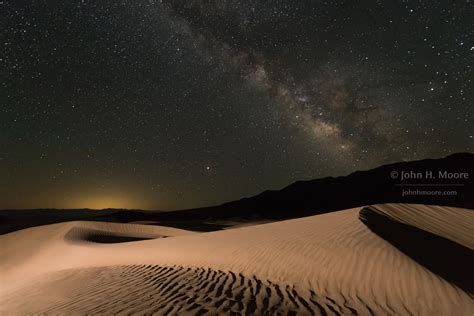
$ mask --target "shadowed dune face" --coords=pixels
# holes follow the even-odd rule
[[[313,291],[301,291],[290,285],[280,285],[270,280],[262,280],[254,276],[247,277],[239,273],[228,272],[204,268],[165,267],[153,265],[131,265],[69,270],[52,273],[26,291],[22,291],[21,295],[26,298],[35,309],[31,310],[23,305],[14,308],[22,313],[32,313],[61,315],[112,314],[204,315],[219,315],[224,314],[239,315],[354,315],[358,314],[367,315],[373,314],[368,306],[363,310],[356,310],[348,304],[338,305],[335,300],[328,297],[320,296]],[[15,299],[16,292],[5,300]],[[62,282],[60,289],[55,285],[58,281]],[[43,295],[44,291],[49,291],[49,295]],[[77,284],[87,284],[78,288]]]
[[[123,233],[113,232],[104,230],[100,230],[88,228],[73,227],[64,236],[65,240],[72,242],[82,242],[105,243],[105,244],[112,243],[121,243],[138,241],[147,240],[158,238],[165,238],[166,236],[153,235],[149,234],[131,233],[133,232]]]
[[[392,208],[388,205],[365,207],[360,212],[360,219],[367,227],[401,251],[428,269],[461,288],[472,295],[474,291],[474,277],[472,270],[474,263],[474,251],[468,247],[473,240],[467,240],[463,245],[455,241],[462,241],[466,235],[461,231],[463,227],[459,225],[454,229],[450,228],[449,233],[442,231],[449,226],[458,223],[469,225],[474,213],[468,214],[462,214],[467,210],[460,210],[452,212],[445,208],[431,208],[430,216],[423,219],[423,229],[418,227],[420,223],[411,219],[415,214],[418,221],[423,215],[423,206],[412,205],[404,209],[399,206]],[[465,219],[463,215],[468,215]]]

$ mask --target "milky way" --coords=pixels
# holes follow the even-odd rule
[[[170,209],[208,205],[281,187],[297,180],[340,175],[394,161],[440,157],[451,153],[473,150],[472,69],[474,47],[472,22],[473,6],[469,1],[263,1],[164,1],[71,1],[59,4],[48,1],[5,1],[1,5],[6,27],[2,27],[2,71],[0,155],[0,207],[119,207],[157,209]]]

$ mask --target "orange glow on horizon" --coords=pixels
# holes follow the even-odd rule
[[[84,208],[91,209],[106,209],[110,208],[119,209],[148,209],[143,200],[142,201],[132,198],[124,196],[92,196],[90,197],[86,197],[76,198],[65,201],[65,208],[72,209],[80,209]]]

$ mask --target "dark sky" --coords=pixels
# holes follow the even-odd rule
[[[473,4],[468,1],[365,1],[230,0],[180,1],[74,1],[6,1],[1,3],[0,181],[0,208],[79,207],[101,208],[110,207],[156,209],[173,209],[208,205],[255,194],[267,189],[277,189],[298,180],[341,175],[395,161],[439,157],[474,148],[472,68],[474,53]]]

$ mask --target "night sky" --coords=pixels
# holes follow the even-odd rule
[[[160,1],[145,0],[123,1],[30,1],[0,1],[1,26],[0,157],[0,208],[107,208],[175,209],[210,205],[255,194],[267,189],[277,189],[298,180],[341,175],[395,161],[442,157],[455,152],[474,151],[473,101],[474,9],[469,0],[449,1],[348,1],[246,0]]]

